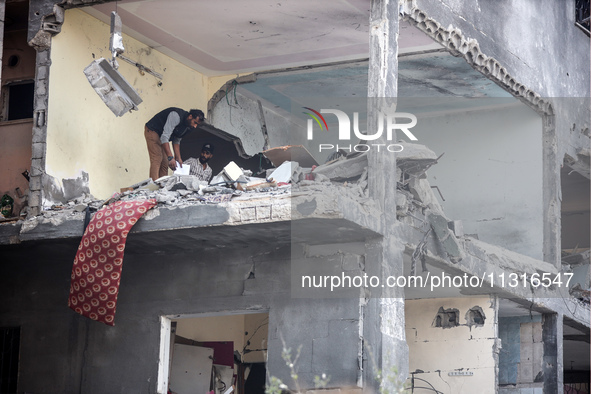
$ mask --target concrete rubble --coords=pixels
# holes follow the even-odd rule
[[[238,203],[254,199],[293,197],[292,205],[295,216],[328,215],[337,214],[336,197],[345,198],[364,208],[369,216],[376,208],[368,195],[368,167],[367,154],[354,154],[340,157],[328,163],[310,168],[301,167],[297,161],[283,161],[277,168],[268,170],[265,178],[252,177],[252,173],[241,169],[232,162],[208,183],[190,175],[173,175],[160,178],[154,182],[148,179],[124,188],[107,200],[99,200],[90,195],[88,187],[88,174],[83,173],[80,177],[60,182],[49,175],[44,176],[44,188],[48,203],[37,218],[33,218],[23,225],[23,232],[35,225],[41,218],[57,224],[65,217],[78,218],[83,217],[87,206],[91,213],[110,203],[118,200],[155,198],[159,207],[178,208],[202,204]],[[423,173],[439,159],[432,151],[423,145],[406,143],[402,152],[398,153],[398,193],[396,197],[397,213],[401,217],[411,214],[415,210],[429,210],[443,216],[443,211]],[[314,196],[314,210],[310,204],[310,196]],[[459,253],[455,247],[451,254],[457,257]],[[302,208],[302,199],[306,200],[307,208]]]

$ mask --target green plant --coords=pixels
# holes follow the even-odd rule
[[[297,371],[297,362],[301,353],[301,345],[297,348],[297,353],[294,359],[292,361],[292,349],[285,346],[285,343],[283,343],[282,357],[290,371],[290,376],[294,383],[296,389],[295,393],[303,393],[299,383],[299,377]],[[287,385],[282,382],[278,377],[271,376],[265,391],[266,394],[282,394],[290,391]],[[314,385],[316,389],[325,389],[331,378],[324,373],[320,376],[314,376]]]
[[[370,361],[374,369],[375,378],[380,387],[379,390],[380,394],[407,394],[410,389],[401,376],[396,366],[392,366],[384,373],[381,369],[377,369],[373,353],[367,346],[366,348],[368,352]],[[297,365],[301,352],[301,344],[298,348],[295,357],[293,357],[291,348],[287,348],[283,340],[282,360],[283,359],[290,372],[290,376],[294,383],[295,390],[294,392],[300,394],[304,392],[300,387]],[[271,376],[265,391],[266,394],[284,394],[291,391],[278,377]],[[330,381],[330,377],[323,373],[322,375],[314,377],[314,387],[317,389],[325,389]]]

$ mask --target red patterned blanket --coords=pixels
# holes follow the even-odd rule
[[[156,205],[156,199],[136,200],[118,201],[103,208],[96,212],[85,231],[77,252],[74,262],[71,277],[70,295],[68,301],[68,306],[76,312],[91,319],[113,326],[123,261],[125,245],[128,233],[131,228],[143,214]]]

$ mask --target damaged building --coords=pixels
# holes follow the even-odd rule
[[[511,1],[414,0],[248,1],[120,0],[8,0],[1,2],[2,48],[0,134],[1,165],[0,272],[0,393],[235,393],[351,391],[403,393],[590,393],[590,83],[589,3],[577,0]],[[170,106],[203,109],[207,121],[181,142],[182,158],[197,157],[204,143],[214,144],[211,183],[181,173],[146,181],[149,162],[142,133],[146,122],[156,113]],[[108,231],[112,219],[120,231],[104,243],[92,241],[95,231]],[[130,211],[127,223],[117,216],[119,208]]]

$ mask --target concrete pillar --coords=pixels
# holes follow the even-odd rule
[[[51,62],[50,55],[50,48],[46,47],[37,47],[35,84],[33,126],[32,135],[33,153],[30,172],[29,208],[30,207],[29,215],[33,216],[39,214],[42,209],[43,196],[42,195],[42,179],[45,173],[46,150],[47,128],[46,124],[47,120],[48,93],[49,77],[49,70]]]
[[[563,316],[559,314],[551,314],[542,314],[542,330],[543,352],[543,362],[542,369],[544,377],[544,383],[543,390],[544,394],[561,393],[564,391],[563,384]]]
[[[562,164],[557,158],[557,147],[555,119],[555,115],[543,115],[543,190],[544,224],[543,235],[544,239],[543,248],[543,257],[545,261],[555,265],[559,269],[561,269],[561,241],[560,237],[561,219],[561,200],[559,197],[561,191],[560,172],[560,165]]]
[[[380,387],[387,392],[396,392],[397,383],[405,380],[408,373],[408,347],[405,340],[404,321],[404,289],[385,287],[368,295],[367,302],[363,309],[364,352],[363,373],[364,386],[367,391],[378,392]],[[371,133],[378,128],[378,113],[387,109],[394,110],[397,93],[398,56],[398,1],[388,0],[372,0],[370,20],[370,53],[368,77],[368,129]],[[366,259],[366,270],[369,275],[379,275],[383,282],[388,275],[394,276],[403,274],[403,247],[396,232],[397,226],[395,201],[396,185],[395,157],[392,152],[370,151],[368,159],[369,165],[368,183],[370,195],[379,205],[383,213],[380,225],[383,235],[382,240],[373,246]],[[387,142],[385,132],[381,139],[373,142],[387,144],[393,141]]]

